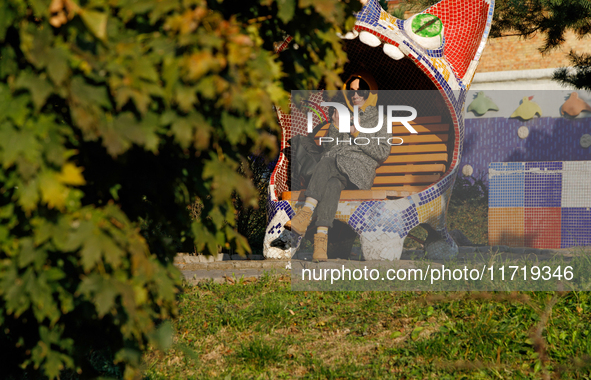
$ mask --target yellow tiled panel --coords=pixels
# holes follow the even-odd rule
[[[419,223],[427,223],[434,227],[438,229],[443,227],[443,222],[442,197],[439,197],[426,204],[417,207],[417,212],[419,216]]]

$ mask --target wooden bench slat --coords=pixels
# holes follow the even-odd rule
[[[427,124],[423,125],[413,125],[413,127],[419,134],[424,133],[445,132],[449,132],[449,124]],[[407,128],[403,126],[393,126],[392,130],[392,134],[395,135],[410,134]]]
[[[435,163],[436,162],[447,162],[448,154],[446,153],[434,153],[434,154],[402,155],[391,155],[386,159],[385,163],[410,163],[431,162]]]
[[[430,124],[432,125],[424,124],[419,125],[413,125],[413,127],[419,134],[424,133],[445,132],[449,132],[449,124]],[[410,135],[410,133],[406,127],[402,126],[393,126],[392,131],[392,135]],[[317,138],[324,137],[328,133],[328,129],[329,123],[319,130],[315,136]]]
[[[428,143],[434,143],[447,142],[450,137],[446,134],[416,134],[418,135],[410,134],[402,136],[395,136],[397,137],[401,137],[404,141],[402,145],[397,146],[403,146],[407,144]],[[323,137],[326,131],[321,131],[316,135],[319,136],[315,138],[317,145],[319,144],[319,137]],[[398,139],[393,139],[392,142],[394,143],[398,143],[401,141]],[[381,143],[386,143],[385,140],[381,140]]]
[[[376,174],[390,174],[399,173],[403,174],[408,173],[434,173],[432,172],[444,173],[446,169],[445,164],[415,164],[417,165],[410,164],[406,165],[386,164],[387,165],[382,165],[376,169]]]
[[[386,185],[409,184],[429,184],[433,183],[439,179],[442,176],[438,174],[433,174],[431,175],[398,175],[380,176],[376,176],[374,180],[374,185]]]
[[[424,135],[409,135],[400,137],[405,141],[401,146],[406,144],[419,143],[434,143],[447,142],[449,137],[447,134],[426,134]],[[401,140],[395,139],[391,141],[394,143],[399,143]]]
[[[418,193],[420,191],[424,190],[428,187],[432,185],[430,183],[429,185],[411,186],[413,185],[393,186],[372,186],[372,190],[392,191],[396,191],[400,193],[402,192],[409,193],[407,194],[402,196],[407,196],[409,195]]]
[[[399,146],[392,146],[391,149],[390,154],[396,154],[419,153],[436,153],[447,152],[447,145],[442,143],[440,144],[424,144],[408,145],[404,144]]]
[[[340,200],[358,200],[381,199],[386,199],[386,190],[376,189],[378,190],[345,190],[341,191]],[[281,200],[296,200],[305,201],[305,191],[290,191],[281,193]]]
[[[413,120],[408,123],[412,124],[424,124],[441,123],[441,118],[440,114],[435,116],[428,116],[418,117]]]

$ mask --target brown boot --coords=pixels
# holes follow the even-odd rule
[[[302,207],[291,220],[287,222],[284,226],[285,229],[290,230],[299,235],[302,236],[306,233],[307,228],[311,222],[312,217],[313,213],[313,210],[307,207]]]
[[[328,242],[328,238],[327,234],[322,233],[318,233],[314,235],[314,242],[313,261],[318,262],[325,262],[328,260],[327,251]]]

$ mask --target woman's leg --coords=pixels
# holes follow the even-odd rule
[[[333,218],[336,213],[336,209],[340,195],[340,191],[345,185],[342,188],[335,184],[341,182],[347,184],[347,179],[338,170],[335,157],[323,157],[318,163],[308,185],[306,192],[306,203],[289,222],[284,225],[285,228],[291,230],[299,235],[304,235],[311,221],[313,213],[315,208],[320,207],[324,214],[325,205],[323,205],[324,199],[329,199],[334,209]],[[334,189],[325,196],[327,186]],[[334,180],[336,177],[337,181],[330,186],[328,186],[329,182]],[[334,188],[339,187],[338,192]]]
[[[325,195],[325,191],[328,184],[331,179],[335,178],[342,182],[343,186],[342,189],[347,183],[347,179],[338,169],[335,157],[323,157],[317,164],[307,187],[306,193],[306,197],[311,197],[319,202],[324,200]],[[332,192],[326,195],[331,196],[334,194],[334,188]],[[340,196],[340,188],[337,200]]]
[[[346,178],[341,174],[342,178],[334,177],[329,179],[324,187],[321,198],[318,202],[316,209],[317,220],[316,225],[318,227],[332,227],[337,210],[341,192],[345,188],[346,182]]]

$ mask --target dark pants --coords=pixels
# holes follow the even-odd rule
[[[337,210],[341,191],[349,186],[353,186],[345,175],[338,170],[335,157],[323,157],[316,166],[313,174],[309,182],[305,195],[312,198],[316,199],[318,203],[316,210],[317,219],[316,226],[332,227]]]

